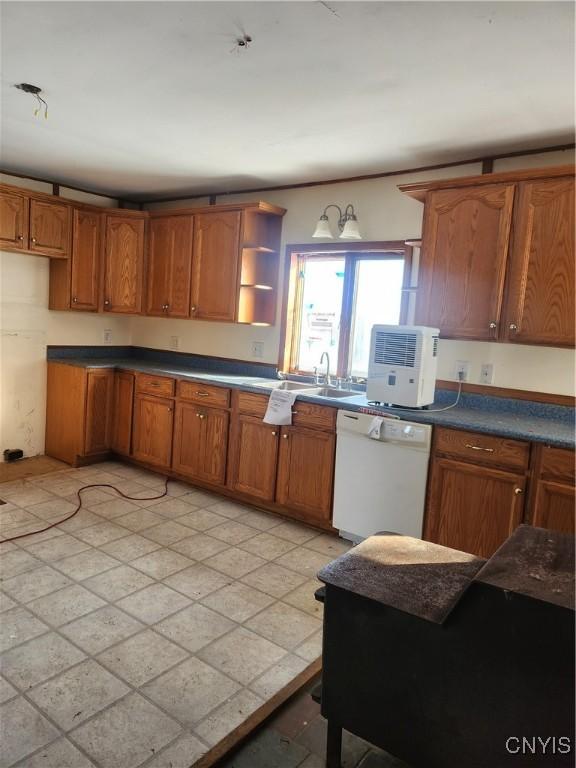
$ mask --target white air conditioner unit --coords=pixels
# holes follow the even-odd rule
[[[370,355],[367,386],[367,400],[409,407],[419,407],[431,404],[434,400],[437,365],[437,354],[439,329],[419,326],[374,325],[371,334]]]

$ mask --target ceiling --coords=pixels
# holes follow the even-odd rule
[[[566,2],[325,2],[2,2],[2,81],[1,164],[2,168],[136,199],[264,187],[387,171],[572,141],[574,106],[574,5]],[[49,108],[48,119],[33,116],[35,99],[11,86],[22,81],[42,86]],[[234,40],[246,32],[254,41],[239,51]]]

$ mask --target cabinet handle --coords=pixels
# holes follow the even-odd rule
[[[72,300],[73,303],[77,303],[78,302],[78,298],[77,297],[73,297]]]
[[[111,305],[110,304],[110,300],[109,299],[105,299],[104,301],[104,305],[107,306]]]
[[[275,431],[273,431],[271,432],[272,436],[277,436],[277,432]]]
[[[509,330],[516,332],[518,329],[517,325],[513,323],[512,322],[509,326]]]
[[[490,453],[491,453],[495,452],[493,448],[487,448],[466,443],[465,446],[467,448],[478,451],[482,451]]]
[[[172,412],[173,410],[173,408],[171,407],[169,407],[167,408],[168,412]]]
[[[195,394],[196,395],[200,397],[208,397],[210,393],[201,391],[196,391]]]
[[[519,495],[523,493],[523,489],[519,487],[516,487],[514,490],[514,494],[517,495]]]
[[[288,434],[284,434],[282,435],[283,439],[287,440],[289,437],[289,435]]]
[[[37,239],[33,237],[32,236],[31,241],[32,243],[36,243],[37,241]]]
[[[206,418],[205,417],[205,414],[199,414],[199,418],[202,419]]]
[[[24,239],[22,234],[18,235],[16,239],[20,241],[24,241],[22,240]]]
[[[191,308],[191,312],[195,312],[197,308],[196,306],[192,306]]]
[[[493,330],[497,328],[497,323],[493,321],[489,323],[489,329]]]

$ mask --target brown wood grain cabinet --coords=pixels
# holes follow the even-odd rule
[[[118,454],[126,456],[131,456],[133,407],[135,383],[135,375],[129,372],[116,371],[114,379],[113,419],[111,449]]]
[[[251,415],[238,414],[231,427],[228,480],[228,486],[237,492],[270,502],[274,501],[275,497],[280,427],[263,423],[262,419]]]
[[[47,387],[46,454],[76,466],[105,457],[111,446],[114,373],[112,369],[92,369],[55,362],[48,362],[47,371]]]
[[[85,455],[104,453],[110,449],[111,443],[114,390],[114,371],[110,369],[90,370],[87,375],[85,445],[84,450]]]
[[[424,535],[427,540],[484,557],[490,557],[523,520],[529,453],[529,443],[469,432],[436,427],[434,433],[433,451],[430,461]]]
[[[419,276],[419,285],[415,323],[440,328],[442,335],[451,338],[491,340],[495,338],[501,311],[514,193],[514,184],[499,185],[432,191],[426,200],[423,243]]]
[[[104,311],[128,314],[139,314],[142,308],[142,292],[144,265],[144,245],[146,214],[136,214],[129,216],[124,212],[120,214],[105,213],[104,285],[104,296],[103,307]]]
[[[30,198],[29,251],[41,254],[67,258],[70,254],[71,244],[71,214],[72,210],[70,205],[52,200]]]
[[[492,340],[553,346],[574,346],[575,334],[574,173],[569,166],[513,172],[401,186],[402,191],[424,202],[424,223],[416,305],[416,322],[439,328],[442,337],[458,339]]]
[[[279,451],[276,500],[279,504],[302,513],[309,522],[329,523],[331,519],[334,463],[335,457],[335,435],[318,430],[288,427],[282,427]]]
[[[52,259],[50,263],[49,308],[60,310],[70,309],[78,311],[97,311],[100,303],[101,233],[103,216],[100,212],[91,208],[74,208],[72,218],[72,246],[70,260]]]
[[[215,485],[224,485],[226,473],[229,415],[228,411],[181,401],[177,403],[174,430],[173,455],[172,469],[177,473]]]
[[[26,250],[28,246],[28,213],[29,199],[24,195],[14,191],[0,190],[0,247],[9,250]]]
[[[195,216],[192,282],[191,316],[198,319],[225,321],[234,322],[236,317],[239,287],[239,259],[241,216],[241,211],[216,211]]]
[[[193,215],[177,215],[152,217],[149,224],[146,302],[146,314],[151,315],[185,318],[190,316],[190,297],[193,239]]]
[[[575,451],[542,445],[534,448],[533,480],[530,498],[530,510],[528,522],[538,527],[548,528],[562,532],[574,534],[575,530],[575,504],[576,500],[575,485]]]
[[[133,437],[132,452],[134,457],[153,466],[161,468],[169,468],[171,464],[173,424],[174,418],[174,401],[166,398],[137,393],[134,399],[133,422]]]
[[[575,254],[574,179],[569,177],[522,182],[518,185],[514,216],[514,228],[508,276],[509,285],[504,332],[508,340],[516,343],[543,344],[554,346],[575,346]]]

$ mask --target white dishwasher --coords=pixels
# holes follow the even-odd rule
[[[379,531],[387,531],[422,538],[425,497],[432,426],[386,418],[374,422],[374,416],[339,409],[337,419],[337,439],[334,496],[333,524],[343,538],[357,542]]]

